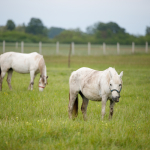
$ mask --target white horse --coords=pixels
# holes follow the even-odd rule
[[[105,108],[107,100],[110,100],[110,111],[109,118],[112,119],[113,113],[113,109],[115,102],[119,102],[120,94],[122,87],[122,81],[123,71],[122,71],[119,76],[118,74],[114,68],[111,68],[111,67],[103,71],[99,71],[84,67],[72,72],[72,73],[69,80],[69,85],[70,89],[69,94],[69,100],[68,111],[69,117],[71,120],[73,114],[76,118],[78,114],[78,93],[80,94],[83,100],[82,104],[81,109],[83,116],[84,120],[86,120],[86,113],[89,100],[96,101],[102,101],[102,120],[105,114]]]
[[[7,81],[9,88],[12,89],[11,84],[11,79],[13,71],[13,70],[19,73],[24,73],[22,74],[30,73],[30,83],[28,89],[31,90],[29,89],[33,90],[34,79],[36,75],[40,72],[39,87],[39,91],[43,91],[47,83],[47,79],[48,77],[47,75],[45,62],[43,56],[35,52],[28,54],[19,53],[13,52],[7,52],[1,55],[0,56],[0,90],[2,90],[2,82],[4,77],[6,73],[7,72],[8,72]]]

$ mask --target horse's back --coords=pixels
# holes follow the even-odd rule
[[[0,63],[4,70],[6,70],[10,68],[11,68],[17,72],[22,73],[28,73],[31,71],[29,70],[34,70],[38,69],[38,63],[41,58],[43,58],[43,56],[35,52],[27,54],[14,52],[7,52],[3,54],[2,53]]]

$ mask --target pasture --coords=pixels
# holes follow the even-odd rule
[[[29,92],[27,89],[29,84],[30,76],[29,74],[22,75],[14,72],[12,78],[12,91],[10,91],[6,82],[6,76],[3,81],[3,88],[0,94],[0,149],[9,149],[13,150],[28,149],[64,149],[68,150],[73,149],[77,150],[84,149],[116,149],[120,150],[135,149],[135,150],[140,149],[146,150],[150,149],[150,55],[138,54],[134,55],[110,56],[71,56],[71,67],[67,68],[67,56],[44,56],[47,67],[48,80],[48,84],[44,91],[40,93],[38,90],[39,73],[35,79],[34,90]],[[95,102],[89,101],[87,112],[88,120],[84,122],[82,115],[80,108],[81,108],[81,98],[79,95],[79,110],[78,117],[74,120],[68,120],[69,85],[68,82],[71,72],[83,66],[92,68],[98,70],[104,70],[110,66],[115,68],[119,74],[122,71],[124,71],[123,80],[123,87],[121,94],[120,102],[114,106],[114,114],[113,119],[109,122],[109,100],[106,105],[106,112],[103,122],[101,119],[101,102]]]

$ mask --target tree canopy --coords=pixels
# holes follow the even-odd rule
[[[26,26],[25,32],[28,33],[36,35],[41,34],[42,35],[46,35],[47,33],[46,34],[46,29],[43,24],[41,20],[37,18],[31,18],[30,23],[29,21],[27,28]]]
[[[48,36],[49,38],[53,38],[58,35],[63,31],[66,29],[55,27],[51,27],[48,31]]]
[[[6,24],[6,26],[0,26],[0,41],[6,40],[7,41],[12,42],[17,41],[36,42],[40,41],[45,42],[51,42],[56,43],[54,42],[58,41],[62,43],[67,43],[74,42],[78,44],[80,43],[81,44],[90,42],[94,44],[101,44],[104,42],[107,44],[115,44],[118,42],[121,44],[132,44],[130,43],[134,42],[137,44],[145,44],[146,40],[149,44],[150,42],[150,28],[148,25],[146,28],[146,32],[145,36],[133,35],[130,34],[126,32],[124,28],[120,27],[117,23],[113,22],[103,23],[104,22],[99,22],[87,27],[87,32],[82,32],[79,28],[75,29],[71,29],[67,30],[62,28],[54,27],[49,28],[45,27],[41,20],[37,18],[31,18],[28,24],[27,25],[23,24],[16,27],[14,22],[12,20],[8,20]]]
[[[146,35],[150,35],[150,27],[147,26],[146,29]]]
[[[15,27],[16,27],[14,22],[12,20],[8,20],[6,24],[6,26],[7,30],[11,30],[11,31],[15,29]]]

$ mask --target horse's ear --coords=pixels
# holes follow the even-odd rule
[[[45,77],[48,78],[48,77],[49,76]]]
[[[120,76],[121,79],[123,75],[123,71],[122,71],[119,76]]]
[[[109,71],[110,78],[112,78],[112,73]]]

